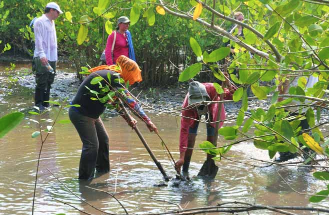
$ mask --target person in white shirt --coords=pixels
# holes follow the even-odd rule
[[[42,111],[50,104],[45,101],[49,101],[51,84],[54,82],[54,78],[56,73],[56,63],[58,59],[57,50],[57,38],[56,33],[55,24],[54,20],[58,18],[59,15],[63,13],[60,8],[59,5],[54,2],[49,2],[45,8],[44,13],[41,17],[37,18],[34,23],[35,45],[34,55],[33,59],[35,66],[36,83],[35,94],[35,106],[39,107],[39,110]]]

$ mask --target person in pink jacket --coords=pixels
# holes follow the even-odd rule
[[[208,101],[219,101],[220,97],[216,91],[213,83],[201,83],[196,81],[192,81],[189,85],[188,93],[185,98],[183,104],[182,109],[183,107],[181,122],[179,150],[180,150],[180,159],[176,162],[175,167],[179,173],[183,165],[183,173],[187,173],[188,171],[191,158],[193,152],[193,148],[195,144],[196,137],[200,119],[202,115],[205,115],[207,130],[207,141],[214,143],[214,139],[216,122],[219,106],[222,105],[220,116],[221,121],[225,119],[225,111],[223,103],[212,103],[208,105],[200,104],[201,102]],[[221,122],[220,127],[222,126],[223,122]]]
[[[116,64],[117,58],[122,55],[126,56],[135,61],[136,61],[136,59],[131,34],[128,29],[130,24],[130,22],[129,18],[125,16],[122,16],[118,18],[116,30],[112,32],[112,34],[108,37],[105,50],[105,54],[106,64],[108,65],[112,65]]]

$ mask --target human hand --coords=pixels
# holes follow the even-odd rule
[[[44,65],[45,66],[48,62],[47,58],[45,57],[41,58],[40,59],[40,60],[43,66]]]
[[[130,121],[128,121],[129,126],[132,126],[130,127],[135,128],[137,123],[137,120],[130,116]]]
[[[158,134],[158,130],[156,126],[150,121],[147,123],[147,126],[151,133],[152,132],[154,131],[157,135]]]
[[[175,164],[175,168],[178,174],[179,173],[181,172],[181,167],[184,163],[184,159],[180,158]]]

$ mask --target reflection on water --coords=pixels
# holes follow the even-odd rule
[[[58,213],[75,214],[80,214],[79,209],[92,214],[102,214],[97,208],[109,213],[125,214],[124,208],[108,193],[113,194],[129,213],[133,214],[154,213],[198,207],[211,206],[226,202],[241,201],[253,204],[299,206],[315,206],[307,201],[309,197],[304,193],[313,194],[326,186],[312,179],[310,170],[274,166],[263,168],[258,168],[224,159],[219,164],[219,170],[216,178],[210,181],[195,177],[202,165],[206,156],[203,152],[198,150],[194,151],[190,168],[191,181],[184,181],[177,183],[173,180],[168,182],[164,181],[162,176],[133,130],[127,126],[125,121],[119,117],[104,119],[104,123],[110,136],[110,173],[99,176],[89,183],[77,181],[77,176],[82,144],[77,133],[72,124],[57,124],[44,144],[41,157],[35,208],[35,214],[54,214]],[[37,160],[41,145],[40,138],[31,139],[31,134],[38,129],[38,125],[28,119],[39,120],[38,116],[28,115],[20,126],[1,139],[0,162],[1,175],[0,180],[0,214],[30,214],[31,210]],[[178,147],[179,125],[179,118],[168,115],[158,115],[150,114],[153,122],[158,126],[161,136],[168,146],[176,161],[179,156]],[[145,125],[139,121],[138,126],[155,155],[166,171],[169,176],[174,176],[175,172],[173,166],[161,145],[161,140],[154,134],[149,132]],[[248,162],[250,157],[256,157],[264,160],[268,159],[267,153],[254,148],[252,144],[241,144],[233,147],[228,157],[233,160],[241,162]],[[41,125],[43,129],[52,122],[45,120],[55,118],[59,108],[54,106],[51,111],[41,117]],[[204,126],[200,126],[197,144],[206,139],[206,132]],[[15,108],[12,104],[1,102],[1,114],[9,112],[10,107]],[[21,107],[15,107],[25,109],[30,106],[28,100],[33,98],[24,98]],[[65,109],[60,115],[58,120],[69,119]],[[266,211],[253,211],[252,214],[274,214]],[[321,203],[323,206],[328,204],[328,200]],[[14,99],[18,99],[20,95],[13,95]]]

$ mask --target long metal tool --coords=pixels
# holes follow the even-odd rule
[[[137,134],[141,141],[151,157],[158,168],[165,179],[167,181],[169,181],[169,178],[166,173],[161,164],[156,158],[151,150],[143,136],[139,130],[136,124],[133,128]],[[122,101],[119,97],[118,99],[120,100],[120,105],[122,108],[127,118],[127,119],[131,120],[130,115],[129,116],[128,112],[124,106]]]

